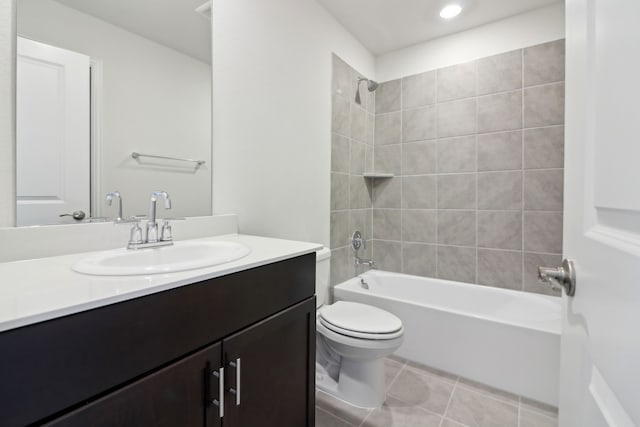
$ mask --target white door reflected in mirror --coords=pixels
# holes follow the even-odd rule
[[[90,212],[90,58],[85,55],[19,37],[17,44],[17,225],[22,226],[70,222],[68,218],[59,215],[80,210]]]

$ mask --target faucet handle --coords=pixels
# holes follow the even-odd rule
[[[134,217],[129,221],[127,222],[133,222],[134,224],[130,231],[130,234],[129,247],[132,245],[143,244],[142,230],[140,226],[140,221]]]
[[[164,222],[162,227],[160,241],[172,241],[172,228],[170,224],[170,220],[168,219],[164,219]]]

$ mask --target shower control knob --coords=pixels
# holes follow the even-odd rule
[[[549,284],[555,290],[565,289],[567,296],[574,296],[576,287],[576,276],[574,264],[572,260],[564,259],[562,267],[553,268],[545,267],[538,267],[538,277],[541,282]]]

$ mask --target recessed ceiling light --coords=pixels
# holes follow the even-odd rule
[[[461,13],[462,9],[461,5],[455,4],[450,4],[441,9],[440,13],[440,17],[444,19],[451,19],[457,16]]]

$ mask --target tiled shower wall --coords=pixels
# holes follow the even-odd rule
[[[331,283],[335,284],[355,275],[355,268],[353,264],[353,252],[349,245],[351,234],[357,229],[367,236],[372,236],[372,212],[371,181],[364,178],[365,171],[370,171],[373,165],[375,106],[375,94],[368,92],[366,83],[360,84],[361,106],[355,103],[357,80],[361,75],[334,54],[333,61],[332,113],[331,178],[331,219],[330,246],[332,251],[331,262]],[[359,255],[363,257],[371,255],[371,244]]]
[[[373,256],[379,269],[534,292],[552,293],[548,288],[538,283],[535,272],[538,265],[555,266],[561,264],[562,236],[564,101],[564,41],[560,40],[400,79],[382,84],[376,93],[374,171],[393,172],[396,176],[390,179],[376,179],[372,189],[372,233]],[[342,275],[334,275],[334,280],[343,279]]]

